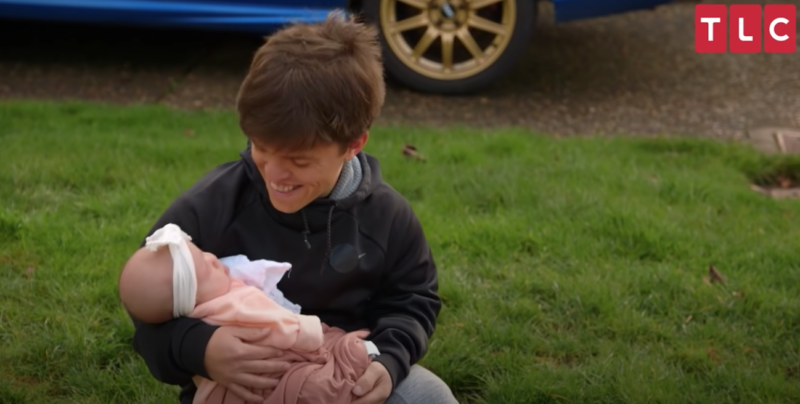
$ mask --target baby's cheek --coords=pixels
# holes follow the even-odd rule
[[[231,287],[231,278],[219,272],[217,273],[220,275],[215,276],[213,284],[214,286],[214,297],[218,297],[226,294],[230,291]]]
[[[231,287],[231,282],[230,278],[224,277],[223,277],[220,282],[219,291],[220,295],[222,295],[226,294],[230,291]]]
[[[230,286],[229,282],[227,285],[223,282],[219,282],[218,279],[214,279],[210,277],[207,277],[203,279],[198,278],[197,297],[197,304],[203,303],[223,295],[229,291]]]

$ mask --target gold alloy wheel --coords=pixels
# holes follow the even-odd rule
[[[402,63],[419,74],[432,79],[443,80],[454,80],[472,77],[492,65],[505,50],[511,40],[517,13],[515,0],[380,0],[380,25],[387,45]]]

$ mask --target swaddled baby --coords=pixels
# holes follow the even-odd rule
[[[363,340],[369,333],[365,330],[347,333],[340,329],[322,324],[318,317],[295,313],[277,303],[262,290],[230,276],[230,270],[213,255],[202,252],[178,226],[169,223],[149,237],[145,246],[132,255],[124,267],[119,280],[119,293],[123,304],[132,315],[142,321],[150,323],[161,323],[175,317],[184,316],[199,318],[213,325],[228,325],[272,328],[267,337],[257,344],[277,348],[284,351],[284,355],[277,359],[289,362],[292,367],[283,375],[269,375],[280,379],[275,390],[253,392],[264,397],[263,404],[350,403],[355,397],[351,392],[357,380],[365,372],[371,361]],[[225,388],[210,380],[195,375],[194,380],[198,389],[194,400],[194,404],[245,403],[233,394],[226,394]]]

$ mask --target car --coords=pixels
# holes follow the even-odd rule
[[[0,0],[0,18],[142,26],[180,27],[237,31],[264,36],[289,23],[322,21],[332,10],[341,9],[377,26],[384,53],[385,71],[405,86],[418,91],[442,94],[462,94],[473,93],[483,89],[502,77],[514,66],[525,51],[534,30],[539,0]],[[672,0],[547,0],[552,2],[557,23],[597,17],[656,7]]]

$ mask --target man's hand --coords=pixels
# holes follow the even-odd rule
[[[364,374],[357,382],[353,390],[353,394],[360,398],[352,402],[352,404],[384,404],[391,393],[392,387],[391,377],[386,368],[380,362],[372,362],[369,366]]]
[[[252,393],[249,389],[274,389],[279,381],[261,374],[281,374],[289,369],[290,363],[271,360],[283,354],[279,349],[254,345],[251,343],[264,339],[271,329],[265,328],[261,329],[226,326],[222,326],[213,333],[207,345],[204,364],[211,379],[225,387],[232,393],[248,402],[263,402],[263,397]]]

